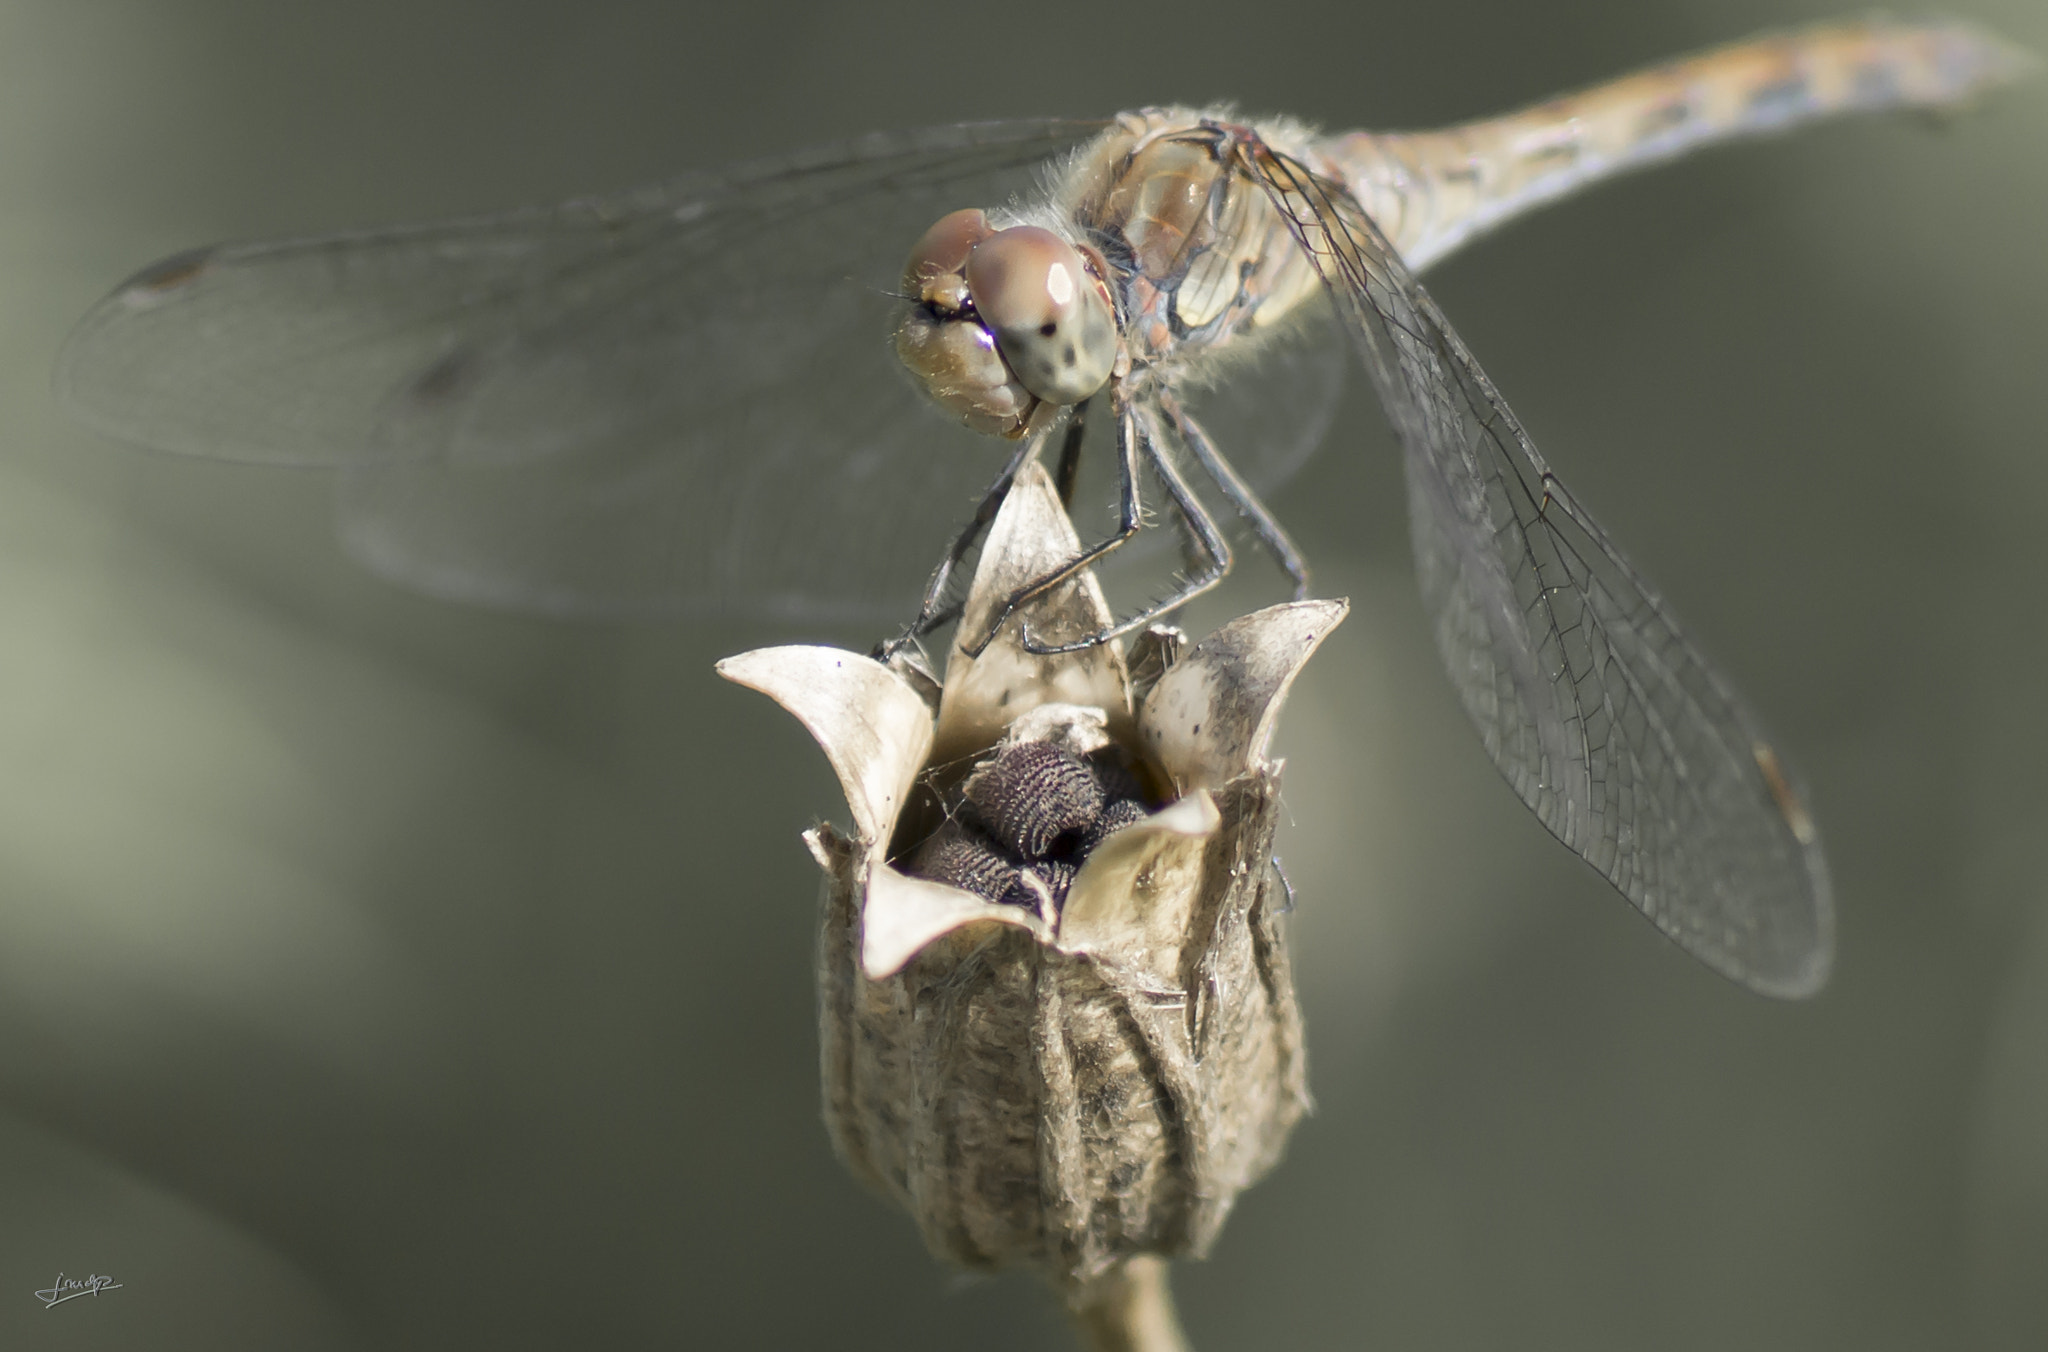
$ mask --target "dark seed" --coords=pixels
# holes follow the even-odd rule
[[[1011,892],[1023,890],[1017,870],[990,841],[957,826],[949,824],[919,847],[907,870],[910,874],[959,888],[994,902],[1012,901]]]
[[[1105,800],[1126,799],[1143,799],[1145,795],[1139,780],[1112,748],[1090,757],[1089,763],[1102,790]]]
[[[1107,837],[1120,830],[1142,820],[1149,815],[1143,803],[1134,798],[1120,798],[1109,803],[1094,823],[1082,836],[1081,852],[1084,856],[1098,848]]]
[[[1087,765],[1069,752],[1046,742],[1023,742],[1009,748],[967,782],[964,793],[994,840],[1027,862],[1044,859],[1061,847],[1062,837],[1075,838],[1094,822],[1103,805],[1103,791]]]

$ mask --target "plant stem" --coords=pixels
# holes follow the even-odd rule
[[[1176,1313],[1168,1283],[1168,1262],[1155,1256],[1140,1255],[1068,1294],[1068,1306],[1090,1352],[1191,1352]]]

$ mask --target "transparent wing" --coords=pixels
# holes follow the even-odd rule
[[[1544,826],[1612,882],[1666,934],[1714,969],[1765,994],[1796,998],[1824,983],[1833,954],[1830,885],[1818,837],[1795,783],[1734,691],[1682,634],[1666,606],[1553,474],[1462,341],[1371,220],[1346,192],[1262,146],[1246,157],[1317,262],[1406,453],[1414,550],[1423,594],[1449,674],[1492,759]]]
[[[378,462],[347,471],[340,486],[341,531],[352,551],[379,571],[448,598],[562,614],[674,614],[728,607],[783,620],[855,619],[888,625],[907,619],[931,570],[1010,449],[945,422],[907,382],[888,343],[892,311],[863,294],[804,364],[803,388],[780,390],[767,381],[719,409],[714,423],[743,454],[719,455],[678,433],[673,451],[640,437],[586,439],[567,452],[506,463],[482,460]],[[1327,324],[1305,324],[1224,385],[1196,393],[1195,406],[1254,487],[1264,492],[1289,477],[1320,446],[1341,398],[1346,353]],[[1111,419],[1096,409],[1076,498],[1083,533],[1104,534],[1113,524],[1115,461]],[[1159,555],[1178,543],[1175,532],[1154,529],[1115,556],[1106,574],[1124,583],[1157,571]],[[618,406],[644,418],[658,399],[692,399],[696,390],[619,391]],[[678,407],[670,420],[683,424],[692,410]]]
[[[340,466],[343,538],[380,571],[443,595],[549,611],[645,613],[731,608],[799,616],[904,612],[958,521],[1002,462],[986,442],[929,411],[898,369],[889,342],[902,257],[934,218],[963,205],[997,205],[1034,188],[1046,162],[1092,135],[1101,123],[1047,121],[954,127],[878,137],[612,197],[474,219],[184,254],[137,275],[86,316],[60,358],[58,389],[84,419],[111,435],[166,449],[234,459]]]
[[[1288,330],[1265,341],[1247,362],[1224,371],[1215,385],[1189,391],[1190,409],[1248,482],[1263,493],[1283,484],[1321,446],[1335,419],[1348,360],[1345,341],[1333,324],[1327,305],[1315,300],[1303,305]]]

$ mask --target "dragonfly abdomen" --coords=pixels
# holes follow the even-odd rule
[[[1852,112],[1953,106],[2026,71],[2033,59],[1968,23],[1941,20],[1899,21],[1876,18],[1769,35],[1652,68],[1509,114],[1427,133],[1351,133],[1330,138],[1317,147],[1413,268],[1423,268],[1483,231],[1595,181],[1676,157],[1704,144],[1775,132],[1815,118]]]

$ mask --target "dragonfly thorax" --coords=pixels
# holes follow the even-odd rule
[[[944,217],[921,238],[905,267],[904,288],[912,304],[896,331],[897,354],[935,402],[979,430],[1015,438],[1056,409],[1086,400],[1108,382],[1120,354],[1117,323],[1100,259],[1036,225],[993,230],[980,210],[968,209]]]
[[[1195,357],[1279,328],[1322,288],[1319,275],[1258,182],[1247,173],[1240,149],[1247,140],[1276,144],[1300,156],[1309,148],[1293,127],[1239,125],[1187,109],[1150,109],[1122,116],[1120,129],[1102,139],[1076,177],[1075,221],[1101,244],[1124,283],[1125,341],[1133,361],[1146,366]]]

